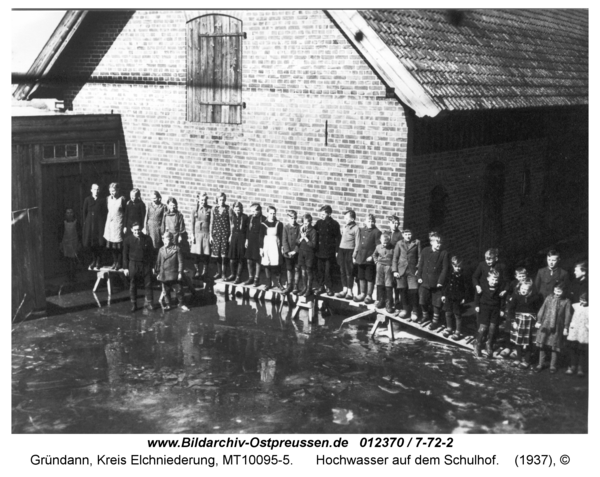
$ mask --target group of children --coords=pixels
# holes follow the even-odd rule
[[[98,187],[95,183],[83,207],[83,246],[91,250],[92,258],[89,269],[100,268],[100,250],[104,246],[113,253],[112,269],[120,269],[122,244],[134,225],[139,225],[152,242],[154,271],[163,286],[163,293],[168,299],[170,287],[176,288],[178,300],[182,303],[179,281],[187,279],[183,272],[185,256],[193,259],[195,278],[206,279],[210,257],[215,260],[217,268],[214,278],[261,287],[261,269],[265,272],[264,290],[278,286],[283,292],[307,296],[318,294],[334,295],[332,273],[335,264],[339,265],[342,287],[334,296],[370,304],[418,323],[430,322],[429,329],[437,329],[445,321],[444,336],[457,340],[463,339],[463,307],[469,296],[469,282],[463,271],[461,258],[442,249],[442,238],[435,232],[429,233],[429,246],[424,248],[408,228],[401,229],[398,216],[388,217],[390,231],[383,232],[377,227],[375,215],[367,215],[363,228],[358,225],[354,210],[345,210],[343,228],[331,217],[332,209],[328,204],[320,208],[315,224],[310,213],[298,217],[295,210],[287,210],[285,225],[277,217],[277,209],[269,204],[264,217],[260,203],[250,204],[250,214],[246,215],[241,201],[228,206],[226,194],[220,193],[211,207],[207,193],[198,194],[189,237],[183,214],[178,211],[177,200],[171,196],[164,206],[160,192],[154,190],[152,202],[146,207],[138,189],[131,190],[129,202],[119,194],[119,185],[114,183],[109,186],[110,194],[104,201],[98,197]],[[518,268],[513,282],[508,279],[506,266],[498,261],[498,251],[490,248],[472,276],[477,316],[477,328],[474,350],[475,356],[481,356],[484,346],[488,357],[492,356],[494,343],[502,317],[507,316],[507,330],[512,349],[505,350],[523,369],[529,366],[532,344],[540,348],[538,371],[543,368],[547,351],[550,351],[550,372],[556,372],[557,357],[567,343],[572,365],[568,369],[569,374],[582,373],[581,362],[587,351],[587,264],[581,261],[575,268],[575,280],[569,285],[568,273],[558,267],[559,255],[554,251],[549,252],[546,266],[531,281],[524,268]],[[64,222],[65,231],[61,247],[67,257],[73,255],[73,212],[70,208]],[[247,265],[248,277],[245,283],[242,278],[244,260]],[[283,266],[287,275],[286,286],[280,280]],[[358,293],[353,292],[355,279]]]

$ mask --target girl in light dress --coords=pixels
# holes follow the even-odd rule
[[[114,270],[120,269],[122,265],[122,253],[124,230],[124,217],[126,205],[126,201],[124,197],[120,195],[120,188],[118,183],[111,183],[109,187],[110,195],[106,198],[107,216],[105,225],[104,238],[106,241],[106,247],[111,251],[113,258],[113,262],[110,268]]]

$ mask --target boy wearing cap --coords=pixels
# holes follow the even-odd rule
[[[429,319],[431,311],[433,311],[433,320],[429,329],[435,329],[440,323],[440,313],[442,305],[442,288],[445,282],[448,271],[448,261],[447,252],[441,249],[442,238],[435,232],[431,232],[429,235],[430,246],[423,249],[418,265],[416,274],[419,285],[419,303],[422,309],[422,315],[421,319],[416,319],[417,323],[422,323]]]

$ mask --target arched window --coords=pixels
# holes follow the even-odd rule
[[[225,15],[209,14],[190,20],[187,25],[187,120],[193,122],[224,123],[240,124],[242,107],[242,42],[243,36],[241,20]]]

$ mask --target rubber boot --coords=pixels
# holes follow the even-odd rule
[[[391,287],[386,287],[386,312],[392,314],[396,314],[396,309],[394,305],[394,289]]]
[[[352,299],[356,302],[363,302],[366,296],[366,292],[367,288],[366,280],[360,280],[359,283],[359,294]]]
[[[450,337],[452,333],[453,327],[453,316],[452,312],[446,312],[445,315],[446,324],[446,328],[443,333],[444,338],[445,337]]]
[[[385,302],[384,293],[385,287],[381,285],[377,285],[377,301],[375,305],[376,308],[381,309],[385,307]]]
[[[216,280],[222,278],[223,274],[223,271],[221,262],[217,257],[216,262],[217,268],[217,272],[214,276],[213,278]]]
[[[400,318],[406,318],[410,317],[411,307],[409,303],[408,296],[406,288],[402,288],[398,290],[400,294],[401,309],[399,315]]]
[[[267,291],[271,289],[272,288],[271,275],[271,271],[269,267],[266,267],[265,270],[266,279],[266,283],[264,287],[264,290]]]
[[[279,272],[273,272],[274,278],[273,283],[274,281],[274,286],[282,291],[284,291],[285,290],[285,286],[283,284],[281,280],[281,273]]]
[[[301,273],[300,280],[301,278],[301,283],[296,282],[298,286],[299,284],[298,296],[305,296],[307,289],[308,271],[305,269],[303,269],[303,273]]]
[[[258,262],[256,262],[255,267],[255,271],[254,286],[257,287],[260,285],[260,278],[261,264]]]
[[[523,369],[527,369],[530,367],[531,355],[530,347],[527,347],[524,351],[523,355],[521,359],[520,367]]]
[[[440,316],[439,312],[434,312],[433,315],[433,319],[428,328],[431,330],[436,330],[440,325]]]
[[[461,339],[462,338],[462,334],[461,330],[462,326],[462,318],[460,314],[457,314],[453,317],[455,317],[456,323],[456,328],[455,332],[451,337],[452,339],[456,341]]]
[[[551,353],[550,372],[551,373],[553,374],[557,372],[557,364],[558,352],[556,351],[552,351]]]
[[[225,281],[234,281],[236,278],[234,271],[237,267],[237,261],[235,260],[231,260],[230,265],[230,275],[225,278]],[[225,266],[223,264],[223,271],[225,270]]]
[[[249,260],[247,261],[248,275],[248,280],[243,284],[246,285],[252,285],[254,281],[254,264],[253,260]]]
[[[496,324],[492,323],[489,327],[487,340],[486,343],[486,351],[488,359],[493,359],[493,349],[494,337],[497,326]]]
[[[474,342],[474,356],[477,357],[482,357],[481,348],[482,343],[486,332],[488,327],[486,325],[482,324],[479,327],[476,338]]]
[[[367,292],[364,301],[365,304],[373,304],[374,302],[373,298],[372,297],[374,289],[374,282],[369,281],[368,283],[367,281]]]
[[[394,288],[394,296],[395,298],[393,302],[394,306],[395,309],[400,310],[402,309],[403,304],[401,292],[401,289],[397,288]]]
[[[429,311],[425,309],[423,309],[421,316],[417,321],[417,324],[422,324],[428,321],[430,317]]]
[[[313,284],[313,274],[312,270],[308,269],[307,272],[306,289],[304,295],[304,296],[308,298],[308,297],[312,296],[313,292],[312,286]]]
[[[195,264],[194,262],[195,272],[193,278],[200,278],[201,276],[199,264],[197,261]]]
[[[294,275],[292,270],[287,270],[286,272],[287,284],[285,288],[281,288],[285,294],[287,294],[291,293],[293,287],[294,279]]]
[[[243,265],[241,261],[239,261],[237,265],[236,275],[235,279],[234,284],[240,284],[242,283],[242,279]]]
[[[544,365],[546,356],[546,352],[544,349],[540,349],[539,354],[539,362],[535,369],[537,371],[535,372],[540,372],[544,369]]]
[[[296,269],[294,272],[293,281],[294,285],[291,291],[292,293],[297,294],[299,293],[300,281],[300,270]]]

